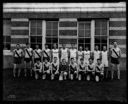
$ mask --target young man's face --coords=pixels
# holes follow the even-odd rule
[[[98,46],[96,46],[95,49],[98,50]]]
[[[114,42],[114,47],[117,47],[117,42]]]
[[[20,49],[20,45],[17,45],[16,48],[19,49]]]
[[[67,45],[63,44],[62,45],[62,46],[65,50],[65,46]]]
[[[40,62],[38,59],[37,63],[39,64]]]
[[[46,59],[43,61],[46,63],[49,61]]]
[[[107,47],[106,49],[106,46],[103,46],[103,50],[106,51]]]
[[[26,46],[28,49],[30,47],[28,43]]]
[[[92,62],[92,59],[89,59],[89,63],[92,64],[93,60]]]
[[[82,47],[81,46],[79,47],[80,51],[82,51]]]
[[[48,45],[45,45],[46,50],[48,47]]]
[[[57,45],[55,44],[52,46],[55,48],[57,48]]]
[[[72,44],[71,47],[74,48],[75,46],[75,44]]]
[[[80,60],[80,61],[83,65],[84,61],[84,60]]]
[[[63,58],[62,63],[66,63],[66,60],[64,59]]]
[[[54,62],[57,62],[57,58],[55,56],[54,58]]]
[[[74,59],[71,59],[71,63],[74,63]]]
[[[100,64],[101,64],[101,60],[97,60],[97,63]]]
[[[36,45],[36,49],[40,48],[39,47],[39,45]]]
[[[88,47],[86,47],[85,50],[88,51]]]

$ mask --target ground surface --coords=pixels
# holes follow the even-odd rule
[[[48,100],[53,101],[58,100],[65,101],[98,101],[119,101],[123,102],[122,101],[126,102],[126,71],[121,71],[121,80],[106,80],[102,82],[98,83],[94,82],[80,81],[64,81],[60,82],[58,81],[36,80],[32,78],[24,78],[24,77],[13,79],[12,75],[12,71],[8,69],[5,69],[3,75],[3,99],[7,101],[18,101],[25,100],[23,101],[34,100]]]

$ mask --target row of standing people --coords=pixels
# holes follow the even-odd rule
[[[64,46],[60,49],[57,48],[57,44],[54,44],[53,47],[55,47],[51,50],[49,49],[47,43],[45,46],[45,50],[41,50],[38,45],[36,45],[36,49],[34,51],[32,48],[31,49],[29,44],[26,44],[26,48],[24,50],[20,49],[20,45],[18,43],[16,49],[14,49],[13,53],[14,61],[14,65],[13,76],[15,77],[16,70],[17,66],[21,66],[20,65],[22,62],[22,58],[24,61],[25,66],[24,68],[25,74],[24,74],[26,77],[27,68],[27,64],[31,65],[30,66],[30,71],[32,76],[32,70],[34,67],[34,63],[39,60],[41,62],[43,62],[46,58],[49,62],[53,62],[54,57],[56,57],[59,64],[64,58],[67,63],[70,63],[72,58],[73,58],[76,63],[78,64],[80,63],[80,59],[83,58],[84,62],[84,64],[88,64],[89,63],[89,59],[90,57],[93,61],[94,59],[94,64],[98,63],[97,62],[97,59],[100,59],[106,71],[108,68],[108,62],[109,56],[112,58],[111,62],[113,66],[116,65],[118,70],[119,70],[119,61],[118,59],[121,55],[120,49],[117,47],[117,43],[115,41],[114,46],[116,48],[112,48],[110,52],[110,55],[109,54],[106,46],[103,46],[103,51],[99,51],[98,48],[98,46],[96,46],[94,52],[89,51],[87,46],[83,52],[83,50],[81,46],[80,45],[78,52],[75,48],[73,43],[71,49],[66,48],[64,43],[62,46]],[[19,68],[18,72],[18,76],[20,76],[21,68]],[[111,76],[113,80],[113,71],[112,69]],[[118,75],[118,79],[120,79],[120,72]],[[18,63],[19,65],[17,65]]]

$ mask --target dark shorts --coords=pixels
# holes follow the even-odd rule
[[[111,57],[111,63],[115,64],[119,64],[119,60],[120,59],[116,58]]]
[[[93,72],[87,72],[86,75],[88,75],[92,76],[93,74]]]
[[[85,75],[85,72],[81,71],[79,71],[79,74],[83,75],[81,76]]]
[[[41,58],[34,58],[34,60],[35,64],[37,60],[38,62],[38,60],[41,61]]]
[[[32,59],[32,58],[24,58],[24,60],[27,64],[28,63],[33,60]]]
[[[95,72],[95,77],[96,75],[99,76],[104,76],[99,72]]]
[[[14,64],[21,64],[22,62],[22,58],[20,58],[14,57]]]
[[[43,57],[43,62],[46,58],[49,62],[50,60],[50,58],[48,57]]]
[[[70,74],[76,74],[74,70],[73,72],[71,69]]]

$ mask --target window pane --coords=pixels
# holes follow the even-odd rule
[[[58,30],[53,30],[52,33],[53,31],[52,35],[57,37],[58,35]]]
[[[85,43],[89,43],[90,45],[90,38],[85,38]]]
[[[58,30],[58,22],[53,22],[53,29],[54,29]]]
[[[37,25],[36,20],[31,20],[31,27],[36,27]]]
[[[79,23],[79,29],[84,29],[84,23]]]
[[[77,36],[77,30],[60,30],[59,33],[60,36]]]
[[[37,43],[40,43],[41,45],[42,41],[42,36],[37,36]]]
[[[58,38],[52,38],[52,42],[54,43],[58,43]]]
[[[59,22],[59,26],[62,27],[77,27],[77,22],[71,22],[67,21],[69,22],[65,21],[63,22]]]
[[[50,36],[51,38],[52,34],[52,31],[50,30],[46,30],[46,36]]]
[[[95,43],[100,43],[100,37],[99,36],[95,36]]]
[[[30,35],[37,35],[36,28],[31,27],[31,30]]]
[[[50,38],[46,38],[46,43],[51,43],[52,41],[52,39]]]
[[[102,36],[101,39],[101,43],[107,43],[107,36]]]
[[[85,30],[90,30],[90,23],[85,23],[85,27],[84,25]]]
[[[3,20],[3,33],[4,37],[6,35],[11,35],[11,21],[9,20]]]
[[[42,28],[37,28],[37,35],[42,35]]]
[[[6,42],[11,42],[11,37],[10,36],[6,36]]]
[[[89,30],[85,30],[85,37],[90,37],[91,33],[91,31]]]
[[[36,43],[36,36],[31,36],[31,40],[30,38],[31,43]]]
[[[31,43],[31,48],[35,49],[35,47],[36,43]]]
[[[78,43],[83,43],[84,45],[84,39],[83,38],[79,38]]]
[[[46,29],[51,29],[52,27],[50,26],[52,26],[51,22],[46,22]]]
[[[84,30],[79,30],[78,36],[80,37],[84,37]]]
[[[42,28],[42,20],[37,20],[37,27],[38,27]]]

